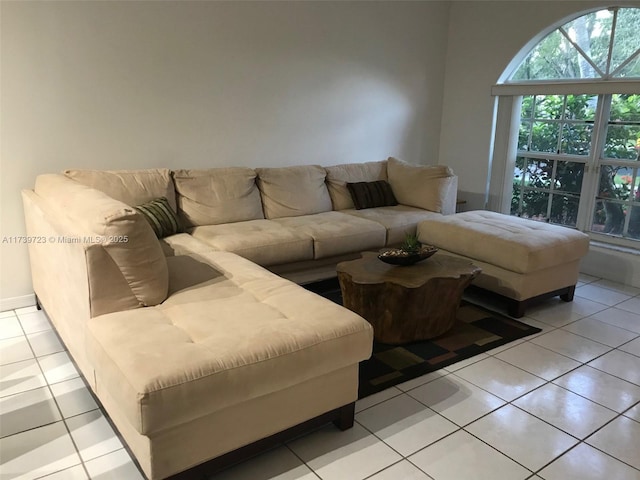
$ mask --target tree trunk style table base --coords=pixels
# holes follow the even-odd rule
[[[345,307],[360,315],[373,325],[375,339],[379,342],[389,344],[399,344],[428,339],[441,335],[454,325],[457,312],[464,290],[482,270],[468,261],[439,253],[420,263],[410,266],[393,266],[380,261],[375,252],[364,252],[361,259],[343,262],[337,264],[337,271]]]

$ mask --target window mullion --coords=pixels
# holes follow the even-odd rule
[[[573,41],[563,27],[557,28],[561,33],[573,46],[579,53],[594,69],[600,77],[605,77],[605,73],[598,67],[587,53],[574,41]]]
[[[608,50],[606,65],[606,78],[609,78],[611,75],[611,70],[610,72],[614,42],[616,31],[618,13],[618,9],[616,7],[613,11],[612,27],[611,32],[609,39],[609,43]]]
[[[552,172],[551,177],[549,192],[549,196],[547,208],[547,216],[546,218],[550,221],[552,217],[552,210],[553,198],[555,190],[556,177],[557,173],[558,160],[553,160]],[[566,103],[566,97],[565,100]]]
[[[605,145],[608,120],[610,113],[612,95],[599,95],[598,102],[593,128],[591,150],[588,160],[588,170],[586,174],[581,193],[581,201],[578,216],[578,228],[583,231],[590,231],[595,208],[601,168],[600,161]]]
[[[615,76],[616,75],[630,63],[636,59],[640,54],[640,48],[639,48],[630,56],[617,67],[611,74],[611,76]]]

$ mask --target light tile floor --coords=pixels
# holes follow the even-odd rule
[[[528,311],[523,321],[542,328],[542,332],[389,389],[357,402],[355,427],[343,433],[330,425],[214,476],[214,480],[525,480],[602,480],[640,480],[640,289],[582,275],[573,304],[552,299]],[[0,313],[0,478],[71,480],[79,479],[124,480],[143,478],[87,389],[45,316],[33,307]]]

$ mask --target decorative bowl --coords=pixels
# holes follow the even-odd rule
[[[428,245],[424,245],[416,252],[407,252],[398,248],[389,249],[384,251],[377,256],[382,261],[389,264],[400,266],[409,266],[426,259],[435,254],[439,250],[436,247]]]

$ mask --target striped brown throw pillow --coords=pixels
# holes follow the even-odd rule
[[[383,180],[378,181],[347,183],[347,187],[351,195],[355,208],[359,210],[369,208],[385,206],[394,206],[398,204],[391,187],[387,181]]]
[[[172,210],[166,197],[159,197],[147,203],[133,207],[144,216],[151,226],[158,238],[163,238],[178,233],[182,231],[180,224],[175,212]]]

